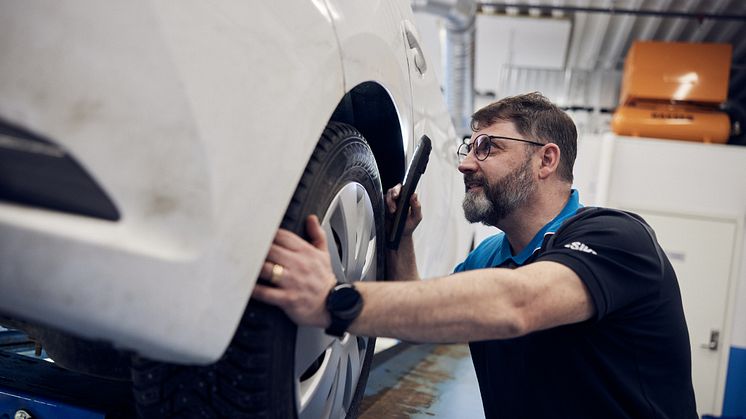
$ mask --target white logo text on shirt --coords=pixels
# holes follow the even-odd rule
[[[586,245],[580,242],[575,242],[568,244],[564,245],[565,248],[568,248],[572,250],[577,250],[595,255],[597,255],[596,251],[595,251]]]

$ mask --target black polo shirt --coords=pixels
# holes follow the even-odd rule
[[[639,216],[619,211],[599,208],[581,208],[573,217],[566,216],[556,231],[542,232],[541,245],[521,264],[512,259],[502,260],[494,266],[511,268],[536,261],[553,261],[571,268],[587,286],[596,310],[591,320],[533,333],[514,339],[472,342],[470,347],[487,418],[531,419],[542,418],[697,418],[691,378],[691,360],[689,339],[677,280],[673,268],[658,244],[652,231]],[[467,268],[461,264],[457,270],[477,269],[473,262]],[[500,246],[507,246],[507,240],[500,240]]]

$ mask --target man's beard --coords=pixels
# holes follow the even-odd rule
[[[467,191],[462,204],[466,219],[471,223],[481,222],[486,225],[495,226],[501,221],[527,202],[529,198],[536,189],[536,184],[533,180],[531,170],[531,159],[527,158],[523,165],[516,171],[490,185],[483,176],[471,174],[464,175],[465,183],[474,182],[481,183],[482,191]]]

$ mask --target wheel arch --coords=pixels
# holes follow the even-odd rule
[[[331,116],[330,121],[347,123],[353,126],[361,132],[368,142],[375,157],[381,177],[382,185],[384,192],[403,179],[405,168],[404,139],[398,111],[392,98],[384,87],[374,81],[367,81],[357,85],[346,94],[339,103]]]

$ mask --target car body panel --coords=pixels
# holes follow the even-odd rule
[[[464,219],[461,204],[464,194],[463,180],[456,170],[458,164],[456,153],[459,142],[434,72],[437,63],[427,62],[428,70],[420,75],[414,64],[415,50],[407,43],[406,30],[419,39],[409,0],[385,1],[364,1],[328,0],[342,51],[345,79],[347,83],[353,85],[374,77],[383,84],[394,98],[399,110],[407,164],[421,135],[429,135],[434,146],[425,174],[420,181],[417,191],[423,206],[424,218],[420,226],[415,232],[415,245],[419,272],[424,277],[440,276],[450,273],[457,263],[463,259],[472,239],[472,230]],[[396,79],[391,80],[391,75],[397,71],[397,63],[382,59],[393,53],[406,57],[406,61],[399,61],[398,66],[402,76],[409,75],[406,87]],[[383,37],[371,35],[376,27],[387,28]],[[411,97],[402,91],[410,88]]]
[[[341,66],[332,27],[325,8],[301,1],[280,5],[263,4],[135,1],[115,6],[93,2],[50,3],[32,2],[2,4],[0,115],[57,141],[78,159],[110,195],[124,216],[117,223],[0,203],[0,279],[3,287],[0,310],[96,339],[111,339],[119,346],[133,349],[158,359],[202,363],[216,359],[227,345],[241,315],[271,239],[308,158],[332,110],[343,93]],[[282,24],[291,24],[303,35],[279,35],[269,42],[265,34]],[[268,111],[270,106],[282,107],[282,112]]]
[[[307,1],[266,2],[137,0],[114,5],[90,1],[50,3],[35,1],[0,4],[0,117],[57,142],[79,161],[114,201],[123,217],[116,223],[0,201],[0,313],[58,328],[89,339],[105,341],[154,359],[189,364],[207,364],[221,357],[238,324],[274,233],[319,137],[340,99],[360,81],[376,81],[386,88],[394,101],[411,155],[413,121],[406,55],[397,15],[371,23],[354,36],[354,24],[335,12],[342,9],[341,2]],[[438,110],[433,114],[425,104],[417,114],[438,120],[442,99],[433,96]],[[381,0],[379,10],[396,14],[401,5]],[[350,53],[359,49],[376,54]]]
[[[425,57],[419,56],[425,63],[425,71],[420,71],[415,63],[416,55],[423,53],[415,47],[422,42],[414,22],[414,18],[409,3],[405,2],[402,12],[405,29],[416,43],[408,49],[408,57],[413,95],[412,104],[414,138],[418,139],[423,135],[428,135],[434,143],[425,175],[421,179],[417,192],[423,207],[424,217],[422,224],[414,233],[419,274],[426,278],[443,275],[453,269],[464,257],[464,251],[469,248],[473,235],[473,230],[465,220],[461,206],[465,192],[462,176],[456,171],[458,164],[456,153],[461,140],[457,135],[444,101],[434,69],[439,63],[430,61]]]

